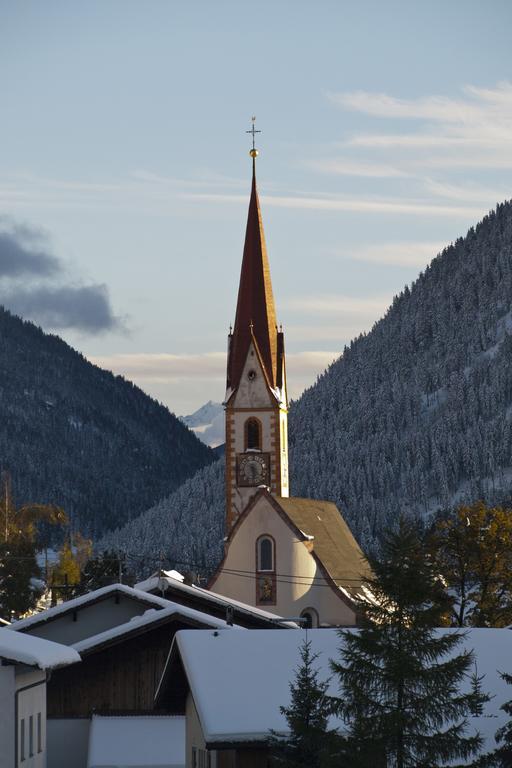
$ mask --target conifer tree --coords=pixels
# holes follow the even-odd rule
[[[381,556],[371,561],[374,576],[366,583],[374,599],[361,604],[362,624],[360,631],[341,631],[342,644],[339,661],[332,661],[332,668],[339,679],[341,691],[335,706],[347,724],[348,765],[352,768],[374,767],[399,768],[438,768],[456,759],[466,760],[478,752],[483,741],[479,735],[466,736],[466,720],[484,698],[478,686],[469,685],[474,655],[469,651],[456,652],[462,636],[454,630],[435,631],[442,619],[447,598],[412,523],[402,518],[396,532],[384,535]],[[464,681],[470,690],[466,695],[458,689]]]
[[[318,677],[318,670],[313,667],[318,655],[311,652],[311,641],[304,640],[300,652],[301,662],[297,669],[294,681],[290,683],[291,702],[289,707],[281,706],[280,711],[285,716],[289,730],[288,737],[281,737],[273,733],[270,740],[272,756],[272,765],[282,768],[298,768],[302,766],[309,768],[325,768],[336,765],[334,761],[339,739],[334,731],[328,729],[328,720],[331,710],[330,700],[327,695],[328,681],[321,681]]]
[[[84,594],[93,590],[122,581],[124,583],[132,583],[131,574],[127,573],[126,557],[122,554],[118,554],[113,551],[107,550],[95,556],[90,558],[82,571],[80,584],[77,590],[78,594]]]
[[[509,721],[496,732],[496,740],[500,745],[493,754],[493,765],[503,768],[510,768],[512,765],[512,700],[509,700],[500,707],[509,717]],[[510,685],[512,685],[512,674],[501,673],[502,678]]]

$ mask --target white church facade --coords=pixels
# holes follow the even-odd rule
[[[291,498],[288,468],[288,407],[283,329],[278,329],[255,173],[257,149],[251,149],[253,176],[235,321],[228,340],[227,387],[225,401],[226,428],[226,534],[224,559],[209,583],[209,589],[224,595],[287,617],[301,617],[312,626],[351,626],[357,623],[356,598],[362,594],[362,581],[369,573],[369,567],[358,545],[333,502]]]

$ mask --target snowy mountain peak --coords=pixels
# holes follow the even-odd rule
[[[192,414],[180,417],[180,420],[193,431],[202,442],[213,448],[222,444],[225,440],[225,430],[224,409],[222,404],[210,400]]]

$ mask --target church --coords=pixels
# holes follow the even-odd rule
[[[357,623],[356,599],[363,594],[362,580],[371,573],[363,554],[336,506],[332,502],[291,497],[288,464],[288,407],[284,335],[282,327],[278,328],[256,179],[256,160],[258,152],[254,145],[255,129],[253,124],[252,173],[252,183],[235,320],[228,338],[227,384],[224,406],[226,422],[226,533],[224,558],[209,584],[211,590],[285,617],[301,618],[307,626],[351,626]]]

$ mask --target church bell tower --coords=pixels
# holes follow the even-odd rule
[[[226,433],[226,535],[259,488],[265,485],[273,496],[289,497],[287,419],[288,409],[284,345],[284,334],[277,327],[271,280],[256,182],[256,160],[258,153],[254,141],[256,132],[253,117],[252,136],[252,184],[234,327],[228,337],[227,387],[225,399]]]

